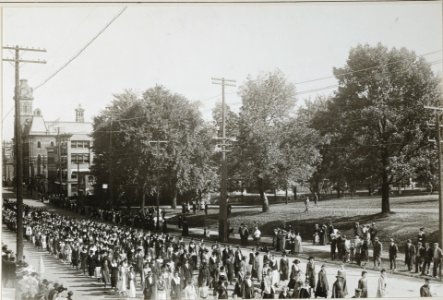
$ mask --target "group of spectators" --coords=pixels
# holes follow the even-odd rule
[[[72,291],[68,291],[63,285],[55,282],[50,282],[46,279],[42,279],[40,274],[36,271],[34,267],[26,263],[24,256],[22,260],[17,261],[12,250],[9,250],[7,245],[2,244],[2,288],[14,288],[16,294],[15,299],[20,300],[72,300],[74,294]]]

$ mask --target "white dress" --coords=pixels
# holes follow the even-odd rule
[[[128,297],[133,298],[137,297],[136,296],[135,280],[135,275],[132,271],[130,274],[129,272],[129,288]]]
[[[47,246],[46,239],[46,235],[42,234],[44,235],[41,235],[41,245],[44,250],[46,250]]]
[[[124,263],[124,265],[120,266],[119,275],[117,285],[117,289],[122,293],[127,291],[127,267]]]
[[[187,285],[184,290],[184,299],[189,300],[197,300],[197,294],[194,286],[192,285]]]

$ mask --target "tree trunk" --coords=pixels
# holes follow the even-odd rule
[[[390,189],[388,179],[388,175],[386,171],[386,169],[383,170],[382,179],[382,186],[381,190],[382,198],[382,213],[389,213],[390,211],[390,202],[389,195]]]
[[[341,198],[341,191],[339,187],[336,188],[337,196],[339,198]]]
[[[285,193],[285,203],[288,204],[288,189],[286,186]]]
[[[274,190],[274,200],[276,204],[277,202],[277,193],[275,188]]]
[[[146,189],[142,188],[141,195],[140,204],[140,208],[143,214],[145,213],[145,190]],[[138,194],[137,196],[139,196]]]
[[[261,179],[259,179],[259,187],[260,198],[262,202],[262,212],[268,212],[269,210],[269,201],[265,193],[264,187],[263,184],[263,180]]]
[[[297,199],[297,187],[295,186],[293,187],[294,201],[298,200]]]
[[[173,194],[171,206],[172,209],[176,209],[177,207],[177,190],[174,186],[173,190]]]

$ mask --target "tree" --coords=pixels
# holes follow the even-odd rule
[[[207,188],[209,178],[214,178],[213,167],[210,160],[212,152],[211,137],[212,133],[203,120],[197,106],[189,101],[181,95],[175,94],[160,86],[148,89],[140,98],[133,94],[126,93],[123,98],[127,100],[122,104],[117,100],[96,119],[93,135],[96,143],[96,153],[106,161],[112,158],[113,171],[103,161],[99,165],[103,172],[96,168],[96,174],[99,178],[112,173],[120,186],[129,185],[136,190],[136,196],[144,209],[145,198],[149,195],[155,195],[159,197],[161,191],[171,198],[171,204],[175,209],[178,195]],[[109,132],[113,132],[111,148],[101,132],[103,127],[107,128]],[[118,116],[110,129],[109,115]],[[112,157],[106,152],[112,148]],[[108,121],[103,124],[104,119]]]
[[[318,116],[318,120],[325,118],[331,122],[322,126],[322,131],[329,134],[331,145],[342,148],[328,153],[338,157],[344,165],[350,168],[347,172],[337,172],[348,179],[352,176],[362,182],[366,179],[373,181],[373,175],[378,176],[382,198],[382,213],[390,212],[390,204],[389,200],[390,186],[412,176],[414,172],[411,162],[420,155],[422,149],[429,146],[428,138],[433,135],[432,130],[427,123],[431,118],[431,113],[424,109],[424,105],[432,105],[438,102],[441,96],[438,87],[438,81],[425,59],[406,49],[389,49],[380,44],[376,46],[360,45],[351,50],[346,65],[341,68],[334,68],[334,74],[339,82],[338,90],[328,103],[328,108]],[[329,161],[339,162],[340,160],[333,159]]]
[[[308,182],[312,176],[321,160],[320,152],[318,146],[322,143],[322,139],[316,130],[308,126],[311,116],[306,109],[300,109],[295,117],[291,118],[284,126],[282,133],[281,131],[282,138],[280,146],[280,160],[278,166],[278,174],[276,174],[276,185],[281,188],[287,190],[295,186],[299,183]]]
[[[249,77],[245,83],[240,89],[240,95],[242,98],[242,106],[240,110],[239,129],[238,145],[241,150],[239,154],[241,163],[242,177],[248,180],[249,183],[256,186],[260,194],[263,212],[269,211],[269,202],[265,193],[266,189],[272,186],[272,183],[278,170],[281,157],[282,130],[287,124],[294,112],[295,100],[295,89],[293,84],[289,83],[281,72],[277,71],[259,76],[255,79]]]

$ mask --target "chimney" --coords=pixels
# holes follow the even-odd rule
[[[84,110],[81,106],[80,103],[78,107],[78,108],[75,109],[76,115],[76,119],[74,120],[78,123],[83,123],[84,121]]]

